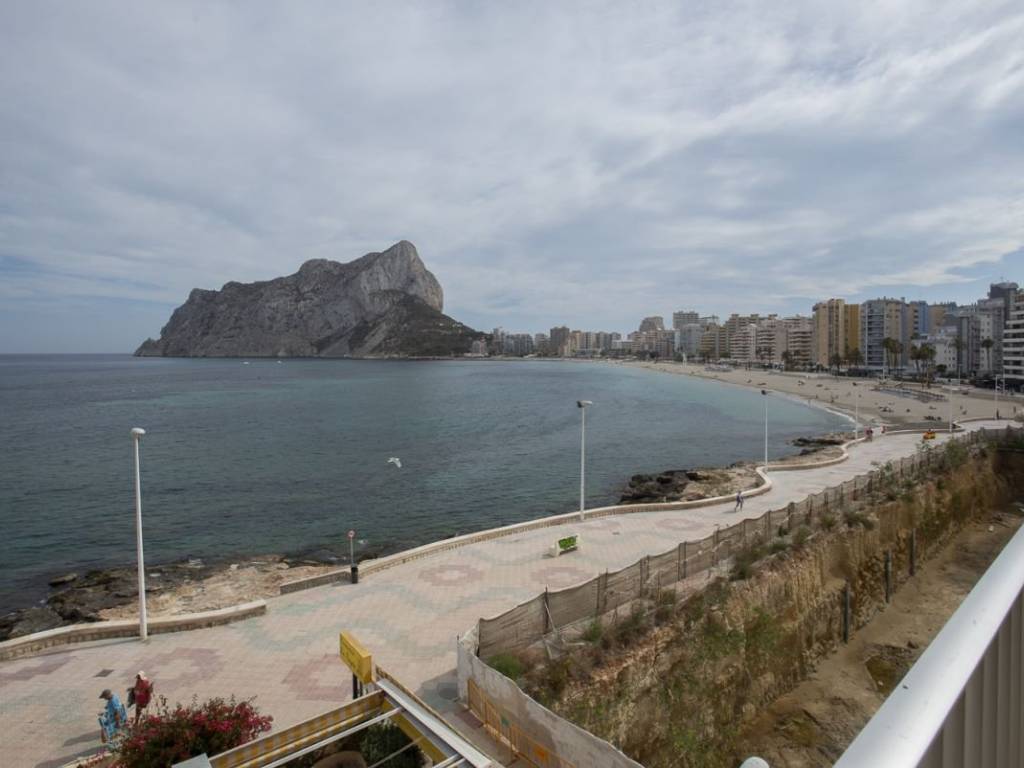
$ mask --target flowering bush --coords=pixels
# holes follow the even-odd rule
[[[129,728],[113,749],[116,768],[170,768],[173,764],[204,753],[211,756],[248,742],[271,728],[272,717],[261,715],[250,700],[237,702],[233,697],[228,701],[217,697],[199,704],[195,696],[188,707],[179,703],[172,710],[164,697],[160,697],[156,710]]]

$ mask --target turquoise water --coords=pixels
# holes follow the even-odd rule
[[[470,531],[572,510],[578,506],[580,398],[596,402],[587,414],[588,507],[614,502],[631,474],[759,458],[763,450],[763,405],[760,393],[712,382],[613,365],[564,362],[251,360],[137,359],[127,356],[0,356],[0,521],[5,532],[0,577],[0,611],[29,604],[44,595],[47,576],[133,562],[135,549],[130,427],[142,426],[143,511],[147,561],[155,564],[188,556],[217,559],[246,554],[314,550],[325,555],[347,552],[346,530],[356,529],[362,552],[387,552]],[[843,426],[840,417],[773,396],[769,401],[772,456],[794,453],[790,439]],[[387,461],[398,456],[401,469]]]

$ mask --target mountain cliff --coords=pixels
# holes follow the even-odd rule
[[[140,356],[201,357],[289,357],[440,356],[469,352],[472,341],[483,335],[443,314],[443,292],[436,278],[426,269],[413,244],[403,240],[382,253],[371,253],[346,264],[323,259],[306,261],[295,274],[257,283],[228,282],[220,291],[193,289],[186,302],[175,310],[158,340],[147,339],[134,354]]]

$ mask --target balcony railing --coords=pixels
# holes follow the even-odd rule
[[[952,767],[991,768],[1024,765],[1024,547],[1024,527],[1016,533],[937,636],[839,760],[835,768],[947,768]]]

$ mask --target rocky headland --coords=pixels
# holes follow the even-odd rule
[[[323,259],[306,261],[295,274],[266,281],[251,283],[228,282],[219,290],[193,289],[186,302],[175,310],[158,339],[148,339],[135,351],[136,356],[198,357],[443,357],[469,353],[472,341],[486,337],[443,313],[443,291],[438,281],[425,266],[412,242],[402,241],[379,253],[370,253],[347,264]]]

